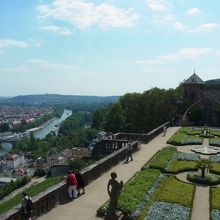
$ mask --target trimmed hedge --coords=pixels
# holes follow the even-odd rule
[[[145,164],[142,168],[143,169],[149,168],[158,169],[162,171],[162,172],[166,172],[166,168],[169,162],[177,155],[177,151],[176,148],[172,147],[166,147],[156,153],[150,160],[150,161]]]

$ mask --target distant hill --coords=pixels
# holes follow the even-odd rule
[[[215,85],[220,85],[220,79],[212,79],[214,80],[209,80],[205,82],[206,84]]]
[[[4,103],[7,104],[22,104],[20,103],[31,105],[43,105],[41,104],[50,105],[55,105],[66,104],[70,103],[75,104],[79,103],[80,104],[85,103],[83,104],[103,103],[108,103],[115,102],[118,100],[119,96],[108,96],[104,97],[98,96],[87,96],[69,95],[49,94],[43,94],[39,95],[26,95],[18,96],[6,99],[4,99]]]

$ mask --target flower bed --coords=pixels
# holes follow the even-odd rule
[[[167,171],[169,173],[176,174],[182,172],[193,171],[197,171],[198,169],[198,163],[195,161],[177,161],[179,160],[175,161],[172,165]]]
[[[211,219],[214,220],[219,220],[220,218],[220,211],[216,209],[213,209],[211,212]]]
[[[153,185],[160,175],[160,171],[158,170],[148,169],[150,170],[144,170],[137,173],[125,186],[120,196],[118,204],[118,210],[122,211],[124,215],[130,215],[136,211],[139,207],[139,206],[144,200],[147,192]],[[103,216],[107,210],[108,204],[109,203],[105,203],[104,205],[100,207],[97,211],[98,216]]]
[[[185,183],[179,180],[175,177],[173,176],[169,176],[161,183],[157,191],[158,195],[157,197],[157,201],[162,201],[170,203],[177,203],[186,207],[192,207],[192,205],[194,193],[195,186],[193,184]]]
[[[210,157],[209,157],[211,162],[216,163],[220,163],[220,156],[216,155],[210,155]]]
[[[200,159],[200,155],[198,155],[194,153],[186,153],[182,152],[180,153],[179,153],[177,158],[178,160],[187,161],[199,161]]]
[[[173,160],[175,156],[176,158],[177,152],[176,148],[172,147],[166,147],[159,151],[152,157],[148,163],[144,165],[142,169],[145,169],[149,167],[152,168],[162,170],[160,171],[165,172],[166,170],[167,165],[168,167]]]
[[[190,208],[185,207],[181,205],[177,204],[161,202],[155,202],[150,208],[148,214],[144,220],[161,220],[165,219],[174,220],[186,220],[190,218]]]
[[[214,138],[210,138],[209,140],[209,144],[213,146],[219,146],[220,148],[220,137],[216,137]]]

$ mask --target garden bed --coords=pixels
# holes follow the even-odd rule
[[[202,137],[196,136],[197,135],[201,134],[201,131],[195,130],[191,128],[181,128],[166,142],[169,144],[176,145],[174,146],[191,145],[197,145],[202,144]]]
[[[149,216],[153,216],[156,215],[157,217],[157,213],[152,213],[151,209],[156,211],[154,212],[158,212],[155,209],[155,205],[159,208],[157,204],[162,204],[163,202],[163,206],[166,206],[169,211],[169,212],[160,211],[162,212],[158,218],[150,218],[153,219],[179,219],[177,218],[173,218],[171,217],[175,215],[171,209],[177,207],[178,207],[180,217],[181,215],[185,216],[187,217],[183,219],[189,219],[191,214],[191,211],[193,200],[195,190],[195,186],[192,184],[185,183],[177,179],[173,176],[169,176],[164,179],[155,191],[155,192],[148,204],[143,208],[141,215],[136,220],[150,219]]]
[[[213,220],[219,220],[220,214],[220,202],[219,204],[220,198],[220,188],[218,187],[211,187],[210,190],[210,202],[211,218]]]
[[[159,178],[160,174],[159,170],[148,169],[139,172],[135,174],[135,175],[124,187],[119,199],[118,204],[118,210],[122,212],[124,215],[128,216],[135,212],[138,209],[139,205],[143,202],[148,191],[153,185],[155,181]],[[97,215],[100,216],[104,216],[107,210],[108,204],[108,202],[107,202],[97,210]]]
[[[176,148],[172,147],[166,147],[156,153],[142,168],[143,169],[149,168],[158,169],[162,171],[162,172],[166,172],[167,167],[169,166],[176,157],[177,156],[177,152]]]

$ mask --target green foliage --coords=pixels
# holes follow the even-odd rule
[[[37,195],[41,192],[52,186],[53,186],[58,183],[62,181],[63,179],[63,177],[55,177],[53,178],[49,178],[45,180],[45,181],[32,186],[27,189],[26,191],[29,196],[33,197]],[[0,205],[0,214],[2,214],[6,212],[16,206],[20,204],[22,200],[22,196],[21,193],[20,193],[15,196],[1,204]]]
[[[182,172],[190,171],[194,171],[198,170],[198,163],[194,161],[180,161],[176,160],[167,171],[167,172],[175,174]]]
[[[211,200],[211,211],[212,209],[216,209],[220,210],[220,201],[219,203],[220,199],[220,188],[218,187],[211,187],[210,191],[211,193],[211,198],[210,196]]]
[[[118,204],[118,210],[120,210],[126,215],[133,213],[137,208],[137,207],[144,199],[145,194],[159,176],[161,171],[157,170],[149,169],[147,170],[141,171],[135,174],[133,178],[123,187],[123,190],[120,196]],[[105,204],[100,207],[97,211],[98,216],[103,216],[107,210],[108,205],[107,201]]]
[[[184,145],[191,145],[202,144],[202,137],[201,137],[195,135],[201,134],[201,130],[199,129],[195,129],[187,127],[183,127],[185,128],[180,128],[167,142],[167,143],[179,146]]]
[[[217,174],[219,174],[220,176],[220,163],[212,163],[211,165],[210,172]]]
[[[165,169],[168,163],[177,152],[176,148],[172,147],[166,147],[159,151],[151,158],[149,162],[148,162],[143,166],[143,170],[145,166],[156,169],[159,169],[164,172],[166,171]]]
[[[207,174],[204,178],[201,173],[202,172],[192,172],[187,174],[187,180],[188,180],[195,183],[207,185],[215,185],[220,183],[220,177],[218,175],[212,174]]]
[[[34,176],[41,177],[45,176],[46,175],[46,171],[43,169],[36,169],[34,173]]]
[[[77,170],[81,170],[86,167],[90,165],[95,162],[93,159],[84,157],[85,158],[77,158],[73,160],[72,159],[69,163],[69,169],[72,170],[76,171]]]
[[[194,192],[195,186],[191,184],[185,183],[179,180],[178,180],[173,176],[169,176],[160,184],[157,190],[157,201],[162,201],[172,203],[176,203],[182,205],[186,207],[192,207],[193,198],[194,196]]]
[[[93,127],[101,130],[103,129],[114,132],[120,131],[142,133],[146,133],[156,127],[168,120],[175,110],[172,105],[179,99],[182,98],[182,84],[177,89],[173,89],[165,90],[166,89],[153,88],[141,94],[139,93],[128,93],[123,96],[119,99],[118,103],[110,107],[106,110],[101,111],[94,113],[93,117]]]
[[[25,185],[29,182],[30,179],[26,176],[19,178],[15,181],[12,180],[11,182],[2,187],[0,187],[0,199],[4,198],[6,196],[15,190]]]
[[[209,144],[213,146],[217,146],[220,147],[220,137],[216,136],[214,138],[210,138],[209,140]]]
[[[125,214],[129,214],[134,212],[137,208],[138,204],[144,200],[144,197],[148,189],[152,186],[153,182],[157,179],[160,174],[160,171],[156,170],[143,170],[145,171],[138,172],[129,182],[124,189],[119,199],[118,205],[118,209],[122,211]]]
[[[202,175],[202,176],[200,177],[205,178],[205,171],[210,169],[211,168],[211,164],[210,160],[202,159],[199,161],[198,162],[198,168],[201,169]]]
[[[0,132],[6,132],[10,130],[10,127],[8,123],[2,123],[4,124],[0,124]]]

